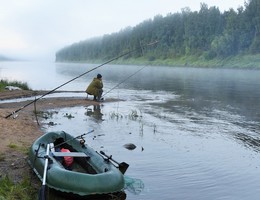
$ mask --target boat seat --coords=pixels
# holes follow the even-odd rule
[[[74,157],[83,157],[90,158],[90,156],[82,152],[52,152],[52,155],[56,157],[63,157],[67,156]]]

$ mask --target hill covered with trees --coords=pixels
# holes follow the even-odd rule
[[[144,54],[141,50],[124,57],[123,61],[132,60],[137,60],[154,62],[167,60],[170,64],[172,60],[185,60],[185,58],[192,58],[206,61],[226,59],[238,56],[260,56],[260,0],[248,0],[243,7],[240,7],[236,10],[232,9],[222,12],[216,7],[208,7],[205,3],[201,3],[200,11],[192,11],[188,8],[184,8],[180,13],[169,14],[165,17],[158,15],[151,19],[142,22],[134,27],[128,27],[118,32],[111,34],[75,43],[60,50],[56,54],[56,62],[74,62],[101,61],[110,59],[132,49],[140,47],[140,45],[149,43],[157,40],[159,43],[154,47],[145,49]]]

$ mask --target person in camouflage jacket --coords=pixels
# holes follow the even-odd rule
[[[86,90],[86,93],[90,95],[93,95],[94,97],[93,101],[94,100],[99,101],[101,100],[101,96],[102,96],[103,91],[102,87],[103,89],[102,75],[100,74],[98,74],[89,85]]]

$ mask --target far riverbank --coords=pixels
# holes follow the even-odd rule
[[[198,56],[200,57],[193,56],[189,56],[179,57],[168,59],[170,58],[164,59],[158,59],[151,61],[145,58],[135,59],[128,59],[126,60],[122,59],[117,61],[116,63],[121,64],[142,65],[164,66],[183,67],[193,67],[214,68],[229,68],[250,69],[260,69],[260,54],[255,54],[257,55],[241,55],[224,58],[206,59],[205,60],[205,56]]]
[[[260,54],[253,55],[240,55],[223,58],[206,59],[206,55],[196,56],[185,56],[173,58],[157,59],[149,58],[145,57],[125,59],[124,58],[118,59],[112,62],[113,64],[134,65],[142,65],[161,66],[184,67],[189,67],[212,68],[219,68],[228,69],[232,68],[237,69],[260,69]],[[81,60],[79,61],[62,61],[65,63],[86,63],[99,64],[107,61],[102,60]]]

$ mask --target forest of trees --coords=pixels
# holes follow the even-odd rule
[[[169,14],[165,17],[158,15],[151,19],[142,22],[134,27],[128,27],[116,33],[111,34],[79,42],[66,47],[60,50],[56,54],[56,62],[77,62],[82,61],[105,60],[110,59],[132,49],[140,47],[140,45],[152,42],[158,40],[159,42],[155,47],[146,49],[145,54],[140,51],[129,55],[123,59],[132,58],[137,58],[143,56],[150,61],[158,59],[172,59],[184,56],[194,55],[195,56],[202,56],[208,60],[215,58],[225,58],[231,56],[249,54],[256,54],[260,53],[260,0],[248,0],[243,7],[236,8],[237,10],[231,9],[222,13],[217,7],[208,7],[205,3],[201,3],[200,11],[192,11],[188,8],[184,8],[180,13]]]

